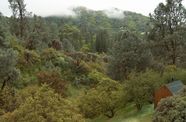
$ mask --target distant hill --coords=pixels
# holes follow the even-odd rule
[[[62,22],[65,24],[69,24],[74,25],[78,27],[82,26],[87,26],[87,28],[89,28],[93,31],[100,29],[100,28],[114,31],[118,31],[122,29],[126,29],[137,32],[137,33],[141,33],[145,32],[146,29],[147,31],[147,24],[148,24],[150,20],[149,17],[133,12],[127,11],[123,11],[119,9],[114,8],[114,9],[100,11],[96,11],[92,10],[82,7],[80,7],[73,9],[73,10],[76,16],[53,16],[45,17],[46,20],[50,22],[58,23],[58,24]]]

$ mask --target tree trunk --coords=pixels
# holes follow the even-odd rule
[[[23,35],[24,26],[23,19],[23,8],[22,7],[23,5],[18,1],[19,14],[20,18],[20,23],[19,21],[20,27],[20,36],[22,39]]]
[[[9,77],[3,81],[3,86],[2,84],[1,90],[3,90],[6,84],[6,81],[7,83],[10,79],[10,77]]]
[[[139,103],[136,103],[136,107],[138,111],[141,111],[142,107],[143,106]]]

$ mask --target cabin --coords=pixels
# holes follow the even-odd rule
[[[156,108],[161,99],[164,98],[176,95],[178,92],[184,88],[184,84],[180,81],[174,81],[168,84],[164,85],[157,90],[155,91],[154,98],[154,108]]]

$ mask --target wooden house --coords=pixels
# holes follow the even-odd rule
[[[168,84],[164,85],[157,90],[155,91],[154,98],[154,107],[156,108],[161,99],[164,98],[176,95],[180,90],[184,88],[184,84],[180,81],[176,81],[172,82]]]

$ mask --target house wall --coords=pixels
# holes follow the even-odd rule
[[[154,108],[156,108],[161,99],[164,98],[171,96],[172,96],[172,94],[166,86],[162,86],[161,88],[156,91],[155,90],[154,99]]]

